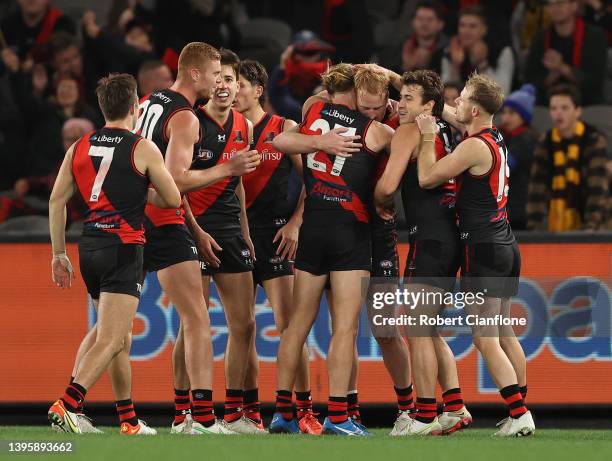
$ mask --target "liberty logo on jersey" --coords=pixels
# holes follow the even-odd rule
[[[321,114],[336,118],[340,120],[349,124],[352,124],[355,120],[355,118],[352,118],[346,115],[335,109],[331,109],[333,110],[325,110],[321,111]]]
[[[94,135],[90,137],[90,142],[100,142],[115,143],[117,144],[121,142],[123,138],[122,136],[118,136],[110,137],[103,134],[100,136]]]

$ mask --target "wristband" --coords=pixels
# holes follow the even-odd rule
[[[435,133],[424,133],[422,134],[421,135],[421,141],[424,142],[435,142],[436,137]]]

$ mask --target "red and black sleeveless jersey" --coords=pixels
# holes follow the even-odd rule
[[[248,144],[248,127],[246,119],[242,114],[232,109],[223,127],[208,115],[204,106],[200,106],[196,111],[200,124],[202,136],[199,144],[196,148],[191,169],[205,169],[226,162],[238,151],[245,149]],[[230,177],[205,188],[187,194],[188,199],[191,209],[199,224],[207,231],[230,233],[240,233],[240,203],[235,191],[239,183],[239,177]]]
[[[506,207],[507,203],[509,172],[507,161],[507,150],[502,136],[496,127],[485,129],[471,136],[482,140],[490,150],[492,158],[492,164],[490,170],[483,175],[475,176],[466,171],[457,178],[457,211],[459,219],[459,227],[462,239],[470,243],[477,242],[486,242],[506,244],[514,242],[514,237],[508,221]]]
[[[156,91],[141,99],[140,106],[140,112],[135,132],[154,142],[165,157],[166,150],[168,146],[169,140],[166,135],[167,124],[174,114],[186,110],[193,111],[189,102],[181,93],[166,89],[164,90]],[[178,209],[163,209],[147,204],[145,212],[146,216],[145,224],[147,229],[170,224],[184,224],[184,211],[182,206]]]
[[[87,134],[76,143],[72,163],[72,172],[78,190],[86,205],[83,236],[88,238],[81,241],[88,249],[95,249],[120,244],[141,244],[145,243],[143,226],[144,210],[150,181],[135,168],[133,156],[135,149],[141,137],[126,130],[115,128],[103,128]]]
[[[286,224],[292,213],[292,205],[288,199],[288,182],[291,169],[291,162],[288,156],[274,149],[272,143],[275,136],[282,132],[285,119],[276,115],[265,114],[259,122],[253,128],[253,142],[262,159],[256,170],[242,177],[246,199],[246,207],[250,230],[277,228]]]
[[[372,192],[372,184],[379,155],[363,147],[360,151],[347,158],[328,154],[322,151],[303,155],[304,179],[307,195],[304,212],[304,221],[311,216],[322,225],[327,225],[331,222],[358,222],[369,223]],[[326,133],[335,128],[349,128],[345,135],[360,135],[363,141],[372,121],[358,112],[341,105],[322,102],[316,102],[308,111],[300,127],[300,133],[314,135]]]
[[[410,235],[421,233],[432,239],[456,238],[457,233],[456,218],[456,184],[454,178],[433,189],[425,189],[420,187],[418,177],[417,158],[411,158],[402,181],[402,200],[404,208],[406,221]],[[437,120],[439,132],[435,140],[435,149],[436,161],[451,153],[455,146],[450,126],[444,120]]]

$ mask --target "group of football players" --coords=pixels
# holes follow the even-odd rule
[[[400,280],[393,195],[401,187],[410,245],[403,282],[406,288],[435,293],[453,291],[459,270],[461,291],[486,294],[485,303],[464,307],[467,313],[508,316],[511,296],[517,293],[521,258],[506,216],[509,172],[506,147],[491,118],[503,103],[503,94],[496,82],[482,75],[472,76],[459,96],[456,109],[444,105],[442,81],[434,71],[421,70],[399,75],[373,64],[331,66],[322,76],[322,91],[305,101],[301,124],[264,111],[267,74],[260,62],[239,59],[233,52],[197,42],[186,45],[180,54],[176,82],[169,88],[155,91],[138,101],[133,76],[115,73],[101,80],[96,93],[107,124],[76,141],[66,154],[50,200],[53,281],[62,288],[70,287],[74,273],[65,248],[65,204],[78,192],[88,206],[79,251],[80,271],[97,311],[97,323],[81,342],[68,388],[47,412],[53,428],[69,432],[100,432],[82,412],[86,393],[106,370],[111,378],[122,435],[152,434],[156,432],[137,417],[131,397],[131,330],[146,272],[157,272],[159,283],[180,315],[181,325],[173,353],[175,416],[170,432],[183,434],[294,433],[369,436],[360,416],[357,388],[358,360],[355,344],[366,285],[372,277],[368,292],[395,290]],[[389,326],[373,330],[397,395],[398,412],[391,436],[451,434],[473,422],[464,404],[452,351],[435,328],[404,332]],[[524,402],[527,393],[525,356],[511,327],[473,327],[473,340],[510,411],[496,434],[502,436],[530,435],[536,428]],[[267,431],[262,422],[258,390],[258,359],[255,344],[255,289],[261,284],[272,307],[280,340],[277,362],[276,409]],[[327,416],[322,425],[312,411],[307,340],[325,291],[333,330],[327,357],[329,398]],[[225,312],[229,334],[225,358],[225,402],[223,419],[217,419],[212,408],[213,359],[208,303],[212,278]],[[304,180],[296,206],[287,193],[292,169]],[[436,318],[445,306],[422,303],[415,307],[420,314]],[[455,147],[450,125],[464,132],[464,140]],[[436,383],[442,388],[443,408],[438,415]],[[389,86],[399,90],[399,101],[389,100]]]

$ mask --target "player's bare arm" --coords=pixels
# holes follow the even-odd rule
[[[220,266],[221,261],[217,256],[215,252],[220,252],[222,249],[211,235],[203,230],[195,218],[192,212],[186,195],[183,198],[183,203],[185,223],[189,230],[198,250],[198,253],[202,259],[206,262],[206,264],[216,268]]]
[[[239,152],[228,161],[208,169],[196,170],[190,170],[193,157],[193,146],[198,142],[200,135],[200,125],[196,116],[191,111],[181,111],[174,115],[168,124],[167,131],[169,142],[166,152],[166,165],[182,194],[183,193],[203,188],[228,177],[239,176],[253,171],[260,164],[260,156],[256,151],[245,149]]]
[[[139,172],[147,176],[155,189],[154,191],[149,191],[148,199],[149,203],[162,208],[179,208],[181,201],[180,193],[172,177],[165,166],[163,157],[159,149],[153,142],[143,138],[137,145],[134,154],[134,163]]]
[[[435,149],[435,140],[438,129],[435,118],[428,115],[420,115],[415,119],[421,133],[418,160],[418,177],[420,187],[427,189],[434,188],[468,170],[472,174],[476,175],[485,174],[491,166],[492,158],[491,153],[485,143],[475,138],[466,139],[451,153],[436,162]]]
[[[374,63],[367,63],[365,64],[356,64],[355,67],[369,69],[373,71],[387,74],[390,81],[391,86],[393,86],[397,91],[401,90],[403,84],[401,75],[391,70]]]
[[[420,133],[415,123],[400,125],[396,131],[391,142],[391,153],[383,174],[377,183],[374,194],[374,200],[378,214],[384,219],[389,219],[393,217],[393,197],[395,192],[399,186],[410,161],[417,149],[420,141]]]
[[[456,108],[449,105],[445,104],[443,109],[442,118],[451,125],[462,133],[468,130],[465,124],[461,123],[457,120]]]
[[[298,203],[294,212],[286,224],[278,230],[273,240],[274,243],[280,239],[280,243],[277,249],[277,254],[284,258],[292,260],[296,257],[299,234],[299,229],[302,223],[302,216],[304,208],[304,203],[306,195],[304,187],[302,187]],[[303,173],[301,158],[296,156],[289,156],[295,170],[301,178]],[[296,122],[287,119],[284,123],[283,131],[291,129],[297,126]]]
[[[310,135],[299,133],[299,126],[296,126],[280,134],[274,138],[273,144],[276,149],[287,154],[293,155],[309,153],[319,151],[323,151],[329,154],[349,157],[354,153],[359,152],[361,145],[359,142],[361,136],[346,136],[347,128],[336,128],[322,135]]]
[[[53,254],[51,266],[52,266],[52,280],[60,288],[70,288],[74,277],[74,272],[70,261],[66,253],[65,235],[66,219],[66,204],[76,191],[76,187],[71,168],[74,148],[74,143],[67,151],[61,166],[49,200],[49,216],[50,234]]]
[[[369,150],[375,152],[390,151],[391,141],[395,132],[392,128],[377,121],[372,121],[366,133],[365,139],[363,141],[363,145]]]
[[[242,178],[240,178],[238,186],[236,188],[236,194],[240,202],[241,211],[240,212],[240,221],[243,238],[244,238],[251,253],[253,260],[256,260],[254,246],[250,237],[250,232],[248,222],[248,218],[246,210],[246,199],[244,187],[242,182]]]

